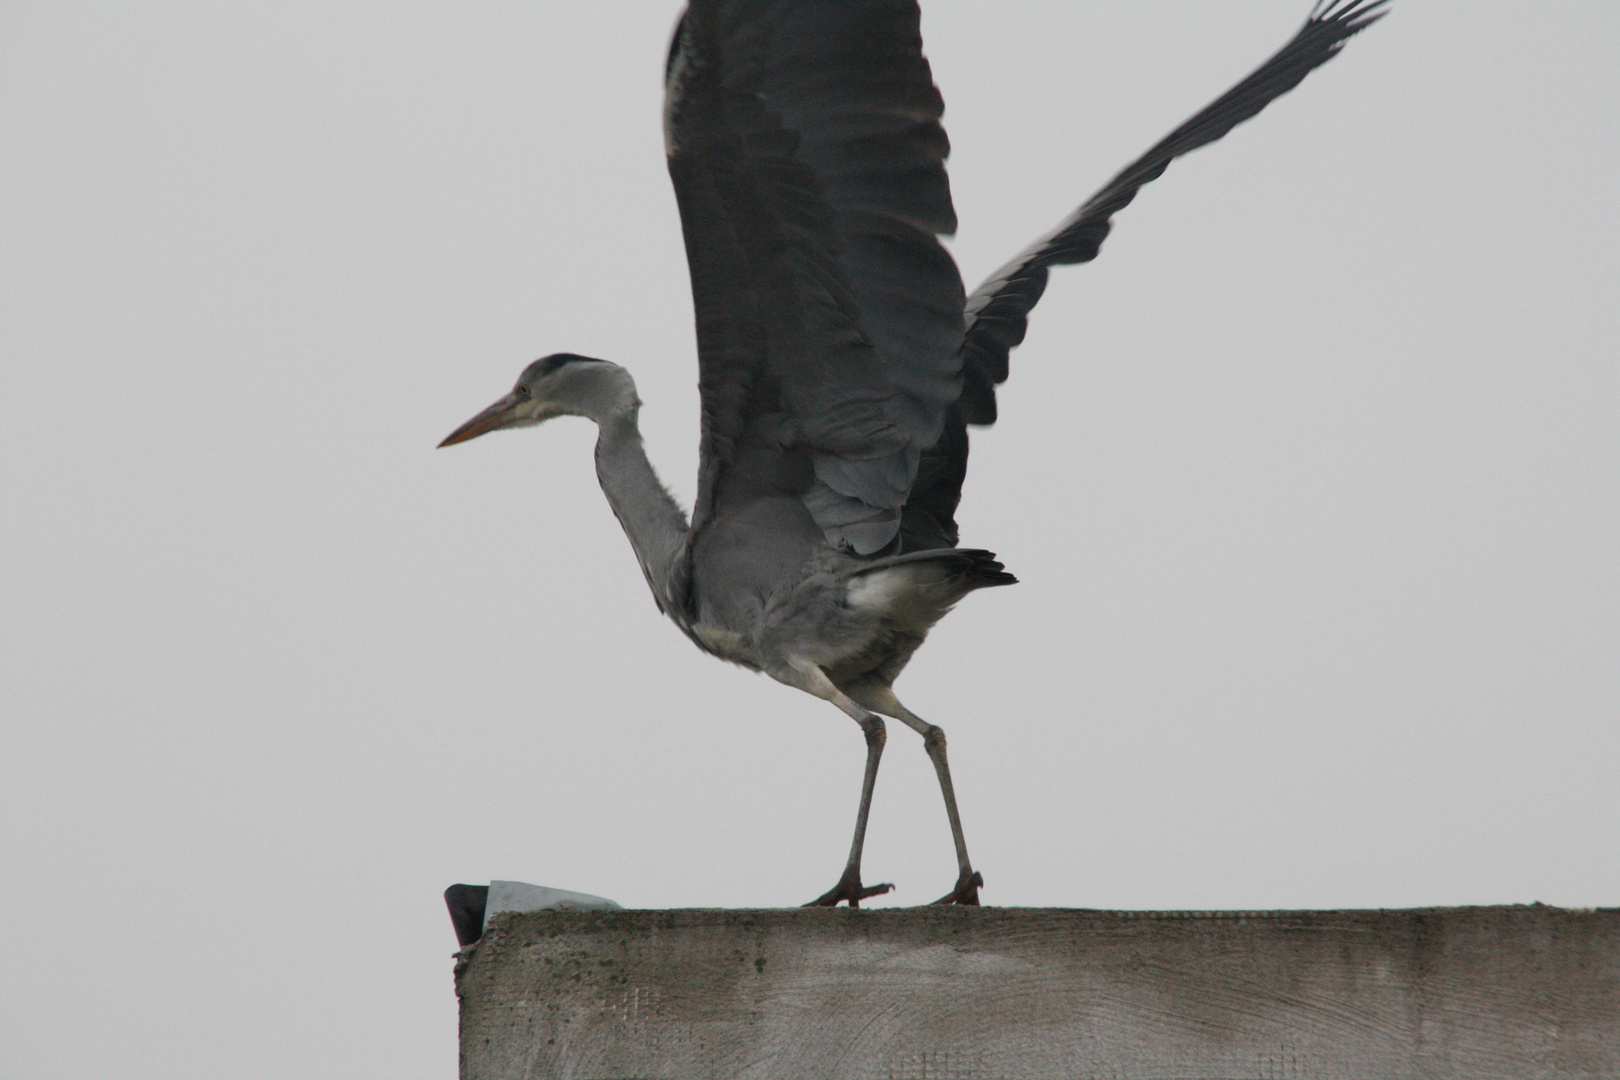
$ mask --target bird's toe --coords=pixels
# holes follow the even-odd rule
[[[980,906],[978,891],[983,885],[982,875],[977,872],[971,872],[960,877],[952,892],[932,903],[936,905],[953,904],[971,906]]]
[[[858,907],[861,900],[889,892],[895,887],[890,882],[871,886],[862,885],[858,872],[847,872],[834,887],[815,899],[801,906],[810,907],[831,907],[845,901],[852,908]]]

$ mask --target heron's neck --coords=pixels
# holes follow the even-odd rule
[[[668,613],[677,609],[682,600],[673,594],[674,570],[684,548],[688,523],[683,511],[661,483],[647,457],[637,421],[637,406],[632,394],[631,404],[595,418],[600,431],[595,452],[596,467],[601,487],[630,542],[660,609]]]

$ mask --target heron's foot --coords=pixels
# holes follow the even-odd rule
[[[936,905],[954,904],[972,906],[979,906],[978,889],[983,886],[982,875],[977,872],[972,872],[961,876],[952,892],[932,903]]]
[[[814,900],[801,906],[831,907],[846,901],[851,908],[858,908],[861,900],[874,896],[890,892],[894,887],[891,882],[870,886],[863,886],[860,880],[858,868],[851,867],[845,871],[839,882],[830,890]]]

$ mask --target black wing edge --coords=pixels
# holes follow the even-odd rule
[[[1308,73],[1333,57],[1348,39],[1384,16],[1389,0],[1319,0],[1301,30],[1264,64],[1129,165],[1067,219],[996,272],[967,299],[966,332],[962,347],[964,386],[956,407],[961,421],[977,425],[993,424],[997,414],[994,387],[1007,379],[1009,352],[1024,340],[1028,315],[1044,291],[1050,265],[1085,263],[1095,257],[1111,226],[1111,216],[1129,204],[1143,185],[1159,177],[1173,159],[1215,141],[1300,83]]]

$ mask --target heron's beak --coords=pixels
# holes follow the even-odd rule
[[[515,418],[514,410],[520,399],[515,392],[508,394],[472,418],[454,431],[439,444],[440,448],[466,441],[501,427]]]

